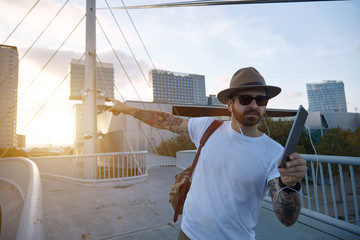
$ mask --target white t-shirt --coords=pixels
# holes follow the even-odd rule
[[[283,150],[282,146],[264,134],[259,137],[249,137],[242,135],[231,128],[231,122],[227,121],[220,126],[207,141],[201,152],[192,180],[192,184],[187,196],[184,206],[181,228],[188,237],[193,240],[255,239],[255,233],[252,229],[256,226],[261,202],[268,192],[267,182],[279,176],[277,162]],[[190,137],[197,147],[204,132],[214,119],[210,118],[194,118],[189,121],[189,129]]]

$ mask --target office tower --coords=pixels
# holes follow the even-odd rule
[[[318,111],[327,112],[347,112],[346,99],[345,97],[344,84],[342,81],[329,80],[325,80],[320,83],[306,83],[309,108],[310,112]]]
[[[149,76],[151,86],[153,91],[153,102],[170,103],[190,104],[203,105],[207,105],[207,102],[205,88],[205,76],[201,75],[185,73],[170,72],[170,71],[150,69]]]
[[[98,94],[98,100],[103,102],[105,98],[114,98],[114,71],[113,64],[109,63],[102,63],[96,62],[96,82]],[[70,65],[70,95],[69,100],[82,100],[82,95],[87,93],[84,88],[85,78],[85,61],[83,60],[80,61],[76,59],[72,59]]]
[[[207,99],[209,100],[207,101],[209,106],[225,106],[225,104],[221,103],[218,99],[216,95],[210,94]]]
[[[97,62],[96,67],[97,108],[97,114],[104,112],[108,108],[105,104],[105,98],[114,98],[114,73],[113,64],[109,63],[101,63]],[[86,93],[86,89],[84,89],[85,77],[85,61],[81,60],[72,59],[70,66],[70,100],[82,100],[84,95]],[[84,148],[84,142],[86,138],[85,127],[85,107],[83,102],[80,104],[75,104],[73,108],[75,117],[74,122],[73,138],[74,150],[74,154],[83,154]]]
[[[17,102],[18,80],[18,54],[17,47],[14,46],[0,45],[0,148],[15,147],[17,146],[16,136],[17,118]]]

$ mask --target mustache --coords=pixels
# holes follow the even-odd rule
[[[258,110],[254,109],[249,109],[244,111],[244,115],[250,114],[254,114],[260,117],[260,112]]]

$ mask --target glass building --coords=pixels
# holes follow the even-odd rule
[[[306,84],[308,100],[309,108],[310,112],[318,111],[327,112],[347,112],[346,99],[345,97],[344,84],[342,81],[329,80],[325,80],[320,83],[308,83]]]
[[[149,78],[153,93],[153,102],[166,103],[194,104],[201,105],[207,105],[207,101],[205,87],[205,76],[201,75],[185,73],[181,73],[159,70],[151,69],[149,72]]]

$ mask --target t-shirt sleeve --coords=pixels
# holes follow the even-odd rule
[[[282,154],[284,148],[279,144],[277,142],[274,147],[273,145],[273,157],[272,157],[270,169],[267,178],[267,184],[272,180],[280,176],[280,174],[278,170],[278,161],[280,158]]]
[[[214,120],[214,118],[208,117],[201,117],[199,118],[191,118],[189,121],[188,126],[190,138],[191,140],[195,145],[198,148],[202,136],[206,130]]]

